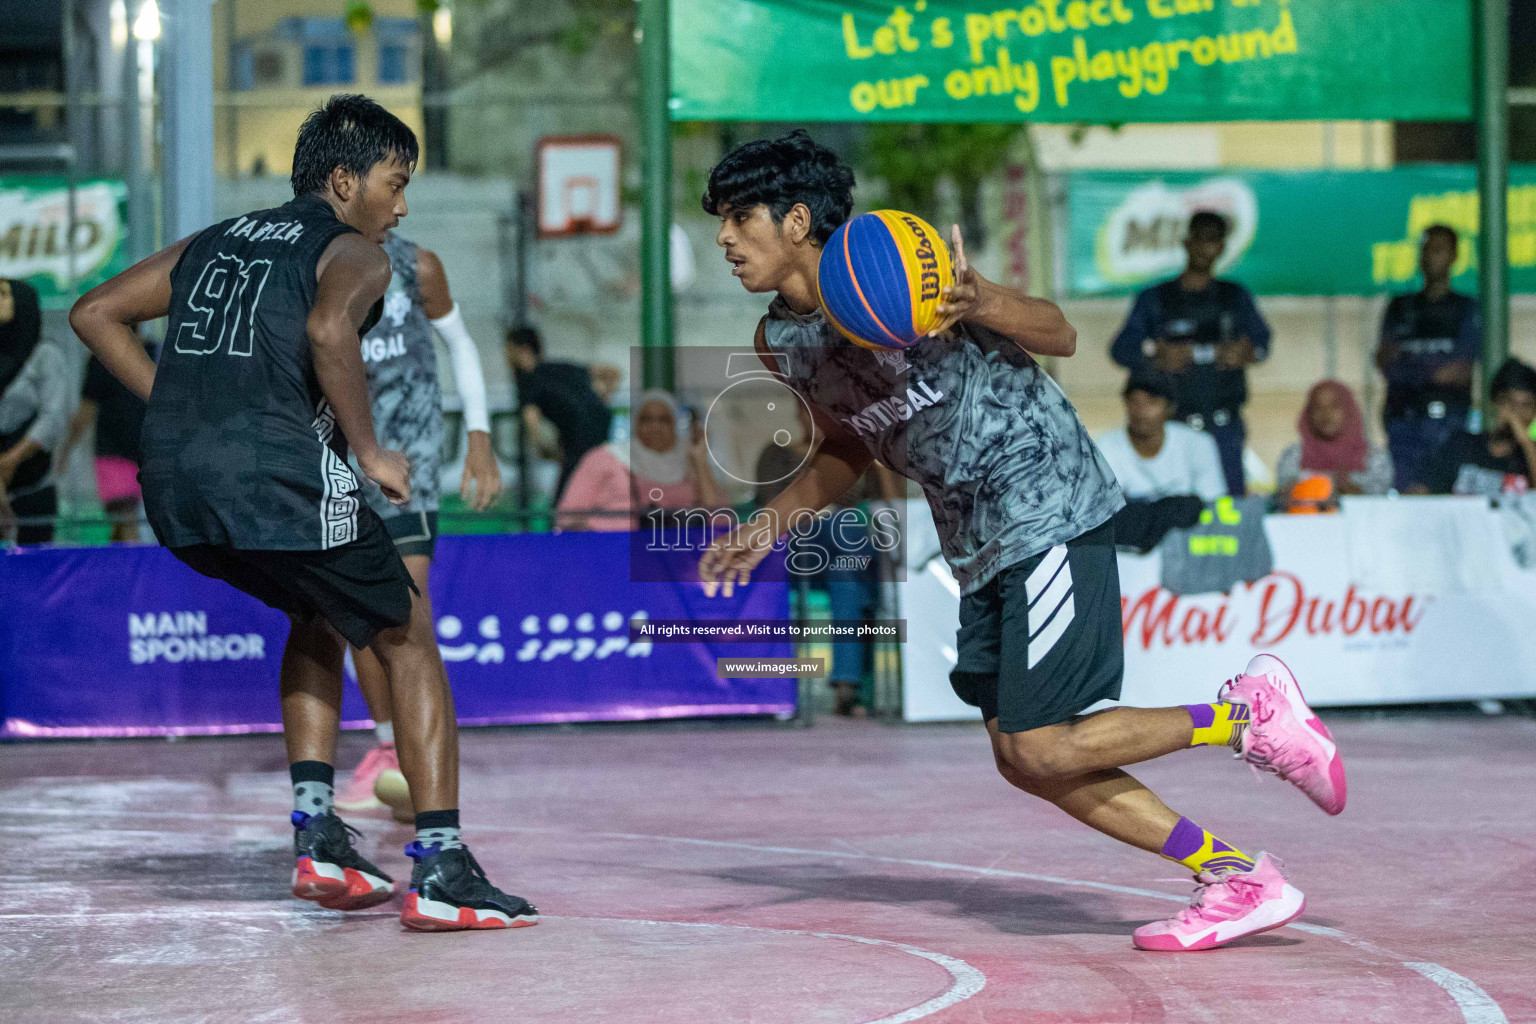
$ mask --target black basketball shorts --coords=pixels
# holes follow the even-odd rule
[[[394,542],[376,513],[364,505],[358,512],[358,537],[352,542],[327,550],[254,550],[202,544],[169,549],[177,558],[202,575],[221,580],[278,610],[300,619],[325,618],[354,648],[368,648],[381,631],[408,623],[415,587]]]
[[[1022,732],[1066,721],[1101,700],[1119,698],[1124,665],[1121,601],[1113,529],[1108,522],[1081,536],[1005,569],[980,589],[962,597],[957,645],[958,659],[950,680],[959,698],[980,708],[985,720],[997,719],[1000,732]]]

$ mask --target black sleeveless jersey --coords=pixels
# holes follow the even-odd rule
[[[346,462],[346,443],[316,379],[306,324],[317,294],[316,263],[332,240],[354,229],[339,221],[329,204],[317,197],[302,197],[275,209],[254,212],[210,227],[194,237],[171,273],[172,295],[167,332],[143,427],[141,479],[147,516],[162,544],[173,547],[205,543],[244,549],[318,550],[341,546],[358,537],[358,481]]]

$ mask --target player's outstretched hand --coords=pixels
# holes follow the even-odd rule
[[[370,457],[359,456],[358,463],[363,472],[380,487],[386,498],[394,505],[403,505],[410,501],[410,461],[403,452],[378,447]]]
[[[502,487],[502,483],[498,465],[490,446],[488,435],[480,431],[469,432],[469,440],[460,492],[461,499],[478,512],[484,511],[497,499]]]
[[[955,280],[953,284],[941,290],[942,301],[936,310],[945,318],[940,326],[931,332],[930,336],[944,335],[960,321],[972,318],[980,307],[981,294],[979,277],[969,264],[963,245],[963,239],[958,225],[952,225],[952,252]]]
[[[718,593],[726,597],[732,596],[736,586],[745,586],[749,581],[752,570],[767,556],[776,538],[764,519],[749,522],[725,535],[716,538],[700,559],[699,573],[706,597],[714,597]]]

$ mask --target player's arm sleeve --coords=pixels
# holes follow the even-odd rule
[[[1197,454],[1194,478],[1196,493],[1207,503],[1213,502],[1229,494],[1218,448],[1213,437],[1202,432],[1196,435],[1197,444],[1196,449]]]
[[[455,380],[463,407],[464,420],[467,431],[489,431],[488,404],[485,381],[477,347],[465,327],[459,306],[455,303],[448,314],[440,318],[429,321],[448,346]]]
[[[1116,363],[1131,370],[1141,368],[1148,361],[1143,349],[1144,342],[1158,334],[1156,323],[1159,318],[1157,296],[1154,289],[1147,289],[1139,294],[1123,327],[1112,343],[1111,356]]]
[[[1252,293],[1245,287],[1239,286],[1237,290],[1237,316],[1239,329],[1242,335],[1247,337],[1254,347],[1256,361],[1264,361],[1268,356],[1272,334],[1271,329],[1260,313]]]

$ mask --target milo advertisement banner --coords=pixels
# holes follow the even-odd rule
[[[991,121],[1110,122],[1342,119],[1458,120],[1471,117],[1471,9],[1467,0],[1015,0],[1010,4],[973,0],[671,0],[672,116],[679,120],[981,122]]]
[[[69,196],[67,180],[57,176],[0,176],[0,277],[26,280],[38,290],[44,308],[63,308],[71,302],[71,274]],[[129,264],[126,242],[127,188],[121,181],[91,179],[76,182],[73,267],[75,284],[80,293],[111,277]]]
[[[1408,290],[1415,285],[1420,234],[1430,224],[1447,224],[1463,237],[1454,283],[1459,290],[1476,292],[1479,200],[1473,166],[1437,165],[1379,171],[1166,173],[1126,172],[1080,172],[1067,175],[1065,221],[1057,234],[1065,243],[1063,292],[1078,296],[1124,295],[1178,274],[1186,261],[1182,245],[1188,217],[1197,210],[1214,210],[1227,216],[1232,230],[1218,273],[1235,278],[1259,294],[1369,294]],[[1510,170],[1508,254],[1512,291],[1536,293],[1536,165],[1515,165]]]

